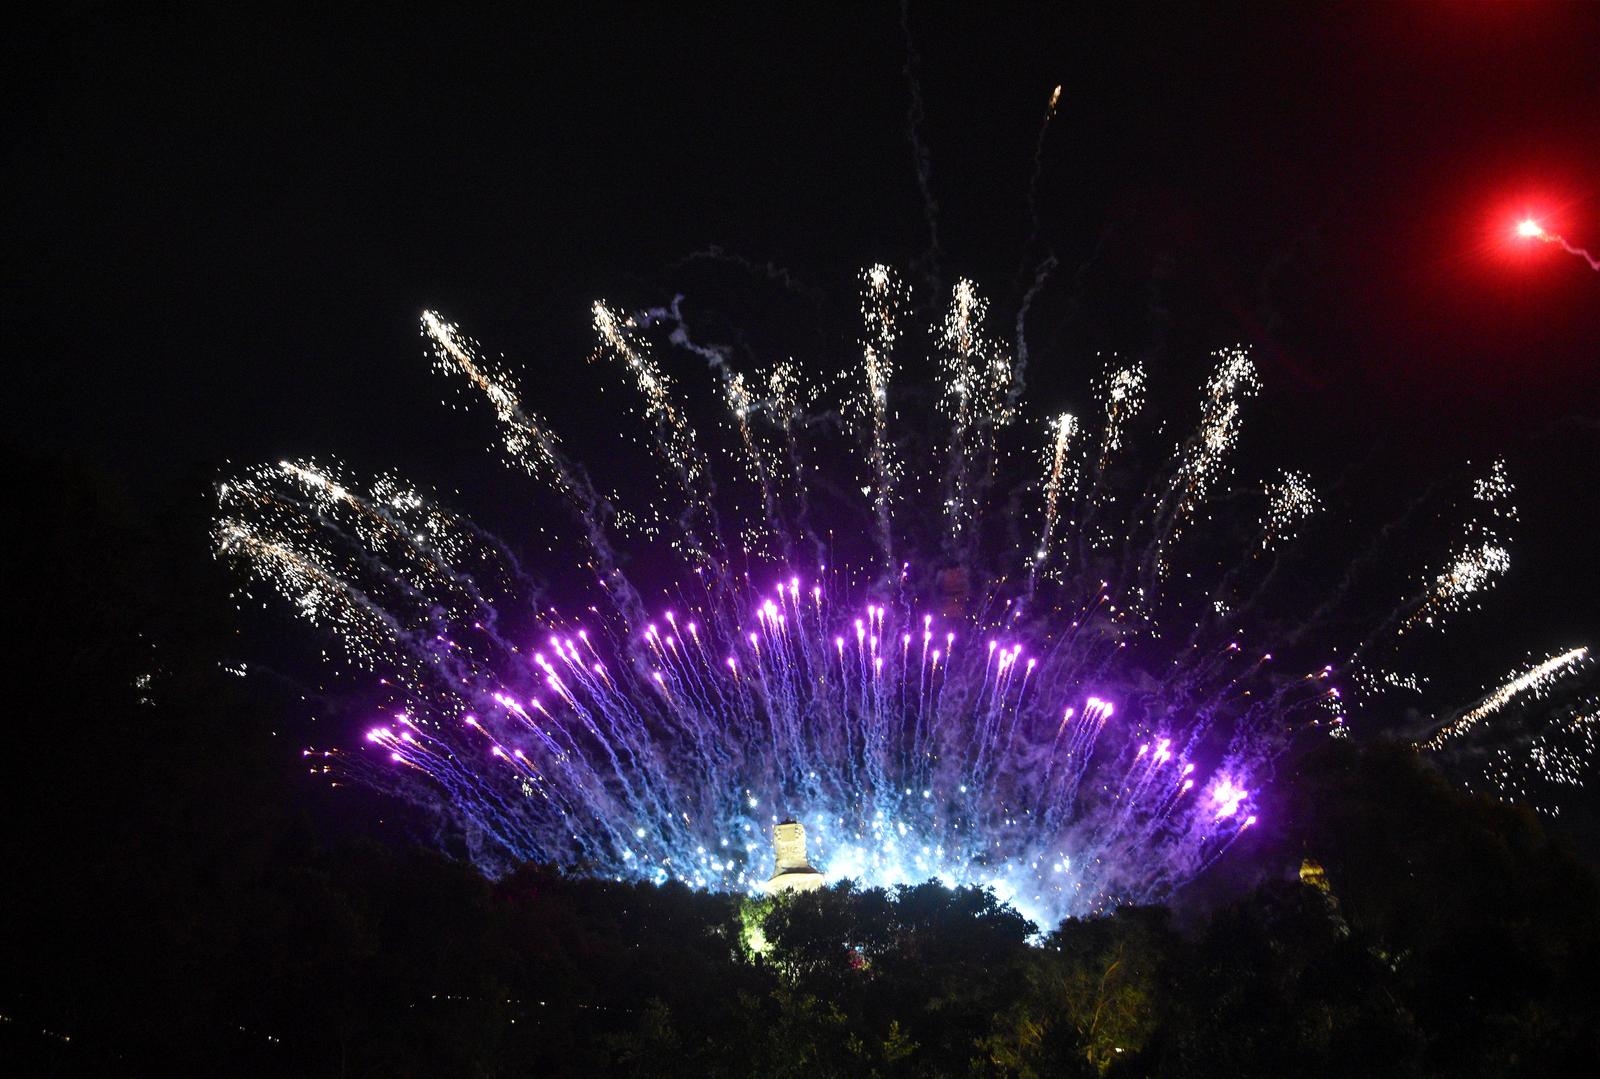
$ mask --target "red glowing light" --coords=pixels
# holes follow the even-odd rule
[[[1516,232],[1519,237],[1531,239],[1536,238],[1543,238],[1545,234],[1544,230],[1533,218],[1525,218],[1516,225]]]

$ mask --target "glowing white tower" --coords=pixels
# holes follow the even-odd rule
[[[776,862],[774,875],[764,885],[771,895],[787,890],[806,891],[818,889],[823,885],[823,875],[808,863],[805,830],[799,822],[789,819],[775,825],[774,834]]]

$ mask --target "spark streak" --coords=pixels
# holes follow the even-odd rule
[[[1516,228],[1517,236],[1524,239],[1533,239],[1560,247],[1565,251],[1586,261],[1591,269],[1600,272],[1600,261],[1586,249],[1575,246],[1558,234],[1547,231],[1535,219],[1527,218],[1519,222]]]
[[[1438,750],[1450,740],[1464,734],[1482,720],[1503,708],[1517,696],[1530,693],[1538,695],[1547,691],[1565,674],[1584,663],[1588,656],[1588,647],[1579,647],[1541,661],[1530,669],[1512,677],[1489,694],[1473,708],[1457,716],[1419,745],[1421,749]]]

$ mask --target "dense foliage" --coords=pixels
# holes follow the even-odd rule
[[[1176,909],[1126,908],[1107,918],[1036,928],[986,893],[922,885],[890,893],[847,886],[766,901],[561,876],[533,865],[497,882],[418,846],[338,833],[340,800],[364,795],[298,784],[299,743],[276,733],[293,707],[225,671],[225,588],[202,556],[203,504],[137,513],[75,471],[12,457],[5,479],[29,519],[6,530],[5,591],[28,635],[7,653],[11,701],[2,781],[12,800],[0,841],[0,1070],[6,1074],[585,1075],[1581,1075],[1600,1055],[1600,891],[1592,868],[1553,839],[1531,815],[1451,790],[1406,750],[1331,744],[1285,768],[1272,828],[1249,853],[1260,879],[1201,882]],[[1326,867],[1325,886],[1299,877],[1308,856]]]

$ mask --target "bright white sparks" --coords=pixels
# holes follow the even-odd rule
[[[1304,473],[1285,470],[1279,480],[1267,486],[1268,504],[1267,513],[1263,523],[1264,528],[1262,547],[1269,549],[1296,536],[1299,525],[1321,508],[1321,501]]]
[[[1422,625],[1437,626],[1450,615],[1476,606],[1479,597],[1510,570],[1511,558],[1505,535],[1505,527],[1516,518],[1517,512],[1512,500],[1514,488],[1507,475],[1504,460],[1496,460],[1488,475],[1475,481],[1472,497],[1478,505],[1474,516],[1469,520],[1462,540],[1447,565],[1434,576],[1429,590],[1399,629],[1402,634]]]
[[[1503,708],[1514,699],[1523,695],[1530,695],[1536,698],[1546,693],[1566,674],[1580,666],[1588,659],[1588,647],[1579,647],[1549,658],[1521,673],[1515,675],[1488,695],[1474,707],[1453,720],[1420,745],[1422,749],[1437,750],[1450,740],[1465,733],[1482,720]]]

